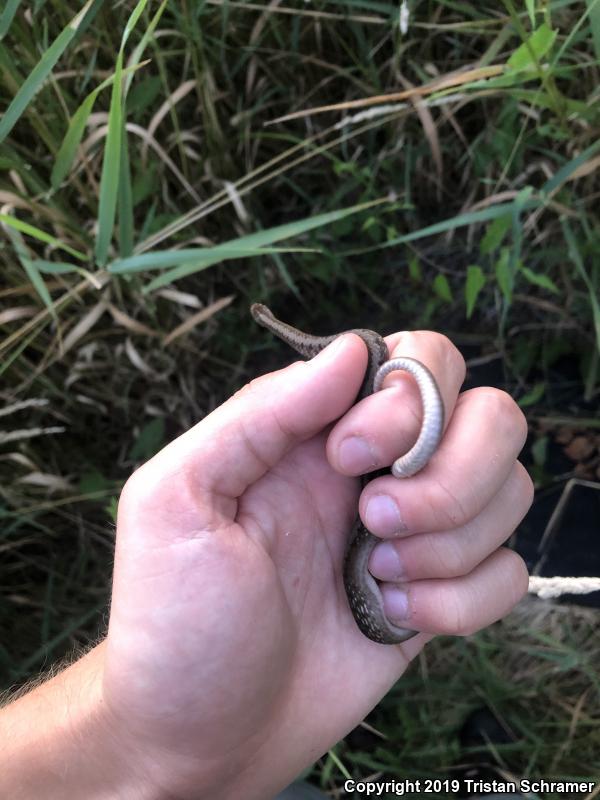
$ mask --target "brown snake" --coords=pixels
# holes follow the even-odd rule
[[[423,416],[420,434],[413,447],[392,464],[392,473],[396,478],[409,477],[423,468],[438,447],[444,424],[444,408],[440,392],[432,373],[420,362],[411,358],[388,359],[388,350],[384,339],[374,331],[363,329],[353,329],[342,333],[354,333],[364,341],[368,351],[368,362],[366,372],[355,403],[379,390],[386,375],[395,370],[405,370],[415,378],[421,395]],[[370,533],[357,515],[347,546],[343,570],[344,584],[351,611],[360,630],[371,640],[384,644],[397,644],[414,636],[418,632],[394,626],[388,619],[383,608],[383,600],[378,583],[369,572],[368,565],[372,550],[381,540]],[[326,336],[314,336],[303,332],[277,319],[267,307],[261,304],[252,304],[251,311],[253,318],[305,357],[313,357],[342,334]],[[361,476],[362,487],[376,475]]]

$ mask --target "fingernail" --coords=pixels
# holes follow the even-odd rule
[[[343,440],[338,449],[338,458],[342,469],[352,474],[360,474],[369,470],[377,466],[377,461],[367,441],[361,437],[357,436],[352,436]]]
[[[365,514],[366,527],[371,531],[379,535],[391,535],[408,529],[401,517],[399,509],[395,502],[390,496],[384,495],[375,495],[368,502]]]
[[[406,620],[409,616],[409,606],[408,595],[406,591],[396,586],[386,586],[382,591],[384,602],[384,609],[387,616],[393,621],[401,621]]]
[[[397,581],[404,577],[403,565],[395,545],[390,541],[385,541],[380,544],[376,545],[371,555],[369,562],[369,571],[378,579],[384,581]]]
[[[322,361],[326,362],[337,358],[338,352],[341,349],[345,346],[345,337],[341,334],[332,342],[311,359],[309,363],[313,363],[316,361]]]

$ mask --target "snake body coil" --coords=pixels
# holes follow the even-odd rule
[[[388,359],[387,345],[380,335],[368,329],[352,329],[343,333],[355,333],[365,342],[368,352],[367,369],[357,397],[356,402],[379,390],[386,375],[395,370],[404,370],[413,375],[419,388],[423,407],[423,418],[420,435],[411,450],[396,460],[392,466],[392,473],[396,478],[409,477],[423,468],[437,448],[443,431],[444,417],[443,402],[437,385],[430,371],[419,361],[409,358]],[[371,640],[384,644],[397,644],[414,636],[418,632],[393,625],[385,615],[382,596],[378,584],[369,571],[368,566],[372,550],[381,540],[370,533],[357,516],[348,541],[343,571],[344,583],[351,611],[360,630]],[[251,311],[253,318],[305,357],[313,357],[342,334],[321,337],[307,334],[277,319],[267,307],[261,304],[252,304]],[[376,475],[361,477],[362,487]]]

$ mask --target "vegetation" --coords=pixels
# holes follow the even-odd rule
[[[534,0],[482,3],[433,0],[400,4],[383,0],[277,0],[268,4],[230,1],[108,3],[90,0],[77,13],[62,0],[7,1],[0,13],[0,256],[1,479],[0,672],[4,686],[18,684],[63,655],[101,635],[106,624],[116,505],[120,487],[132,470],[256,373],[282,363],[287,356],[251,325],[247,308],[258,299],[306,330],[327,333],[360,323],[387,332],[403,327],[429,326],[449,334],[469,357],[472,370],[491,364],[493,382],[508,389],[530,413],[533,436],[527,457],[540,487],[557,482],[547,455],[553,439],[578,432],[592,448],[561,471],[595,478],[600,457],[594,408],[598,401],[600,338],[599,112],[600,0]],[[482,748],[496,773],[581,780],[600,773],[598,626],[574,612],[497,626],[469,640],[436,642],[369,720],[387,738],[352,735],[316,766],[311,779],[328,789],[340,786],[345,775],[447,776],[454,765],[483,758],[457,738],[468,711],[487,705],[512,733],[507,742]]]

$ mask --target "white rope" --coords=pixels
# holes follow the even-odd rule
[[[585,594],[600,591],[600,577],[564,577],[560,576],[550,577],[530,576],[528,592],[545,599],[558,597],[564,594]],[[556,506],[547,525],[538,548],[539,553],[546,552],[548,544],[556,533],[571,494],[577,486],[600,491],[600,482],[596,482],[577,478],[570,478],[566,483]]]
[[[585,594],[600,590],[600,577],[550,577],[530,576],[528,592],[545,599],[558,597],[564,594]]]

